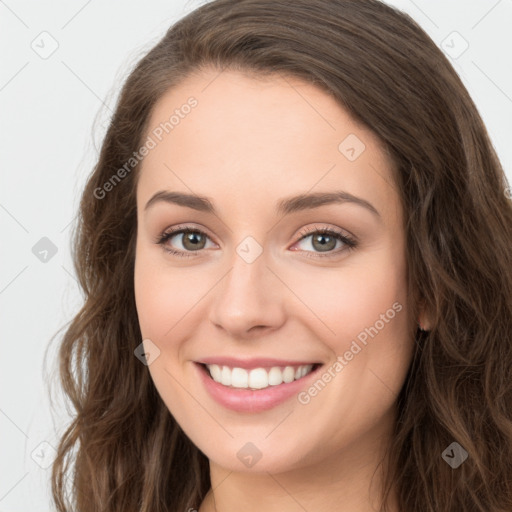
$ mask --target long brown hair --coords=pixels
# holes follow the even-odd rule
[[[506,177],[475,105],[449,61],[423,30],[407,15],[377,0],[214,0],[177,21],[131,72],[122,90],[95,167],[83,193],[73,244],[75,269],[86,301],[64,334],[59,355],[61,385],[73,407],[74,418],[61,438],[52,472],[52,492],[58,511],[183,512],[200,504],[210,487],[208,460],[185,435],[157,393],[147,368],[133,354],[141,339],[134,298],[133,271],[137,230],[135,191],[137,183],[137,164],[103,194],[106,184],[143,144],[151,110],[162,94],[192,73],[205,68],[242,70],[260,75],[280,74],[304,79],[332,95],[350,114],[378,136],[396,164],[396,185],[404,210],[410,292],[415,304],[423,303],[433,324],[429,332],[417,331],[413,361],[398,399],[399,415],[389,452],[390,462],[384,496],[395,486],[402,512],[510,512],[512,508],[512,205],[506,191]],[[457,469],[448,464],[442,454],[454,443],[469,455]]]

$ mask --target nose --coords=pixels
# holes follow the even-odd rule
[[[213,291],[212,300],[209,316],[212,323],[219,329],[223,330],[232,337],[238,339],[249,338],[271,332],[279,328],[285,321],[284,294],[281,283],[267,266],[267,261],[263,253],[253,263],[248,263],[236,253],[233,258],[232,268]]]

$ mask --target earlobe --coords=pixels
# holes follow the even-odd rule
[[[417,321],[418,327],[422,332],[426,332],[430,330],[431,328],[431,322],[427,319],[425,314],[421,313],[419,316]]]
[[[417,324],[420,331],[425,332],[431,330],[431,322],[429,318],[429,315],[426,314],[425,309],[425,305],[423,301],[424,300],[421,300],[419,306],[419,311],[417,320]]]

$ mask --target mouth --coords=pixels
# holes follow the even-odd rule
[[[246,389],[256,391],[270,388],[284,384],[288,384],[302,379],[315,372],[323,363],[315,363],[279,366],[263,366],[252,369],[215,364],[196,363],[207,376],[210,379],[227,388],[236,389]]]

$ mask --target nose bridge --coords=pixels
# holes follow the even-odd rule
[[[277,327],[283,320],[282,304],[276,289],[278,285],[275,278],[267,267],[268,261],[263,251],[254,259],[254,247],[250,248],[250,241],[244,245],[243,241],[237,248],[231,261],[231,269],[216,289],[211,308],[210,318],[213,323],[236,336],[242,336],[254,326],[272,328]]]

